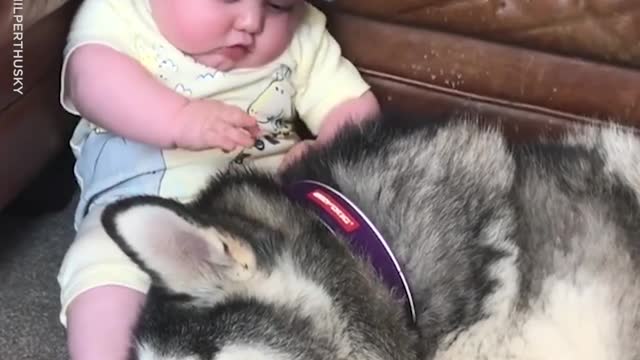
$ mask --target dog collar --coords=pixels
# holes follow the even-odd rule
[[[416,317],[415,306],[410,288],[399,264],[388,244],[378,230],[360,209],[341,193],[329,186],[312,180],[303,180],[288,186],[287,190],[290,197],[306,205],[316,213],[328,229],[334,234],[339,233],[343,235],[348,239],[351,250],[358,255],[369,259],[383,281],[393,290],[393,294],[405,301],[407,309],[415,323]]]

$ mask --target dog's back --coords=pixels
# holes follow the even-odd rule
[[[500,359],[638,359],[640,355],[640,204],[640,141],[632,133],[616,128],[577,128],[575,134],[563,140],[509,146],[497,131],[466,122],[430,127],[415,132],[399,129],[395,135],[383,126],[377,128],[382,134],[348,137],[317,159],[308,159],[300,169],[292,169],[292,178],[315,178],[333,184],[365,209],[386,238],[392,241],[395,254],[405,266],[419,309],[419,324],[425,345],[438,348],[437,359],[484,358]],[[323,163],[332,164],[330,176],[321,168]],[[366,150],[360,153],[351,151],[351,146]]]
[[[516,313],[511,322],[514,336],[509,351],[522,358],[605,359],[640,359],[640,206],[640,141],[630,133],[623,133],[621,129],[608,128],[603,130],[587,129],[560,144],[545,144],[521,148],[516,151],[517,178],[513,186],[515,205],[518,216],[516,241],[520,254],[517,265],[520,276]]]
[[[286,172],[279,181],[252,172],[222,175],[195,203],[186,206],[148,198],[130,199],[105,211],[107,230],[139,264],[149,270],[156,282],[139,329],[139,335],[149,352],[174,351],[174,358],[204,358],[231,359],[251,355],[256,359],[411,359],[422,353],[424,358],[449,359],[476,358],[509,359],[638,359],[640,330],[640,140],[618,129],[588,129],[564,141],[510,146],[497,131],[466,122],[403,128],[385,122],[347,131],[329,147],[309,154]],[[418,309],[417,329],[409,326],[394,300],[362,261],[355,261],[342,243],[321,226],[313,215],[285,197],[282,186],[299,179],[315,179],[336,187],[360,207],[388,239],[408,278]],[[197,244],[176,246],[181,252],[161,254],[153,251],[147,229],[135,224],[159,224],[163,218],[164,243],[182,233]],[[184,321],[169,336],[165,326]]]

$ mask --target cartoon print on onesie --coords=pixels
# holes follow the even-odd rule
[[[163,45],[151,44],[138,34],[135,41],[135,49],[139,62],[147,69],[158,76],[162,81],[167,82],[171,75],[177,73],[178,68],[174,61],[164,56],[165,50]]]
[[[174,83],[173,81],[179,69],[177,64],[167,54],[167,52],[163,45],[151,44],[138,34],[135,43],[135,50],[138,58],[142,65],[153,73],[166,84],[173,88],[177,92],[186,96],[191,96],[193,92],[191,88],[182,83]],[[223,74],[222,72],[214,71],[198,74],[195,78],[194,86],[208,86],[207,82],[215,79]],[[192,61],[196,61],[191,58]]]
[[[238,154],[234,160],[235,164],[242,164],[243,160],[249,157],[254,156],[263,151],[268,147],[280,144],[278,138],[288,137],[292,133],[294,116],[295,112],[293,106],[292,99],[295,94],[295,90],[290,81],[291,74],[291,70],[287,65],[281,64],[272,75],[272,79],[268,86],[251,102],[247,109],[247,113],[256,119],[261,129],[266,135],[257,139],[253,147],[245,150]]]

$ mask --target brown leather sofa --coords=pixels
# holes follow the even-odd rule
[[[58,104],[59,78],[62,51],[71,18],[79,1],[73,0],[8,0],[0,2],[0,180],[0,210],[31,183],[44,168],[67,146],[67,142],[76,120],[64,112]],[[22,70],[22,74],[14,75],[14,70]],[[60,191],[53,188],[47,190],[53,192]],[[70,171],[70,169],[60,169],[59,171]]]
[[[629,126],[640,126],[640,0],[585,0],[579,1],[529,0],[335,0],[331,2],[315,1],[329,15],[331,31],[343,47],[344,54],[355,62],[368,79],[384,106],[436,115],[470,112],[481,112],[484,121],[501,122],[509,135],[521,140],[540,134],[552,135],[568,125],[578,122],[616,121]]]
[[[330,2],[314,0],[328,14],[330,30],[343,46],[344,54],[358,66],[370,82],[384,107],[438,116],[457,113],[481,113],[483,121],[501,123],[514,140],[524,140],[538,134],[553,135],[574,123],[614,121],[631,126],[640,126],[640,0],[593,0],[571,1],[543,0],[337,0]],[[0,208],[13,198],[66,143],[74,121],[58,106],[60,55],[67,26],[78,0],[25,0],[24,64],[25,70],[25,94],[19,96],[11,91],[11,14],[11,1],[0,4],[0,68],[4,70],[0,77]]]

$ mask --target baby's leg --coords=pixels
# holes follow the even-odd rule
[[[144,293],[121,286],[111,286],[107,285],[94,288],[82,293],[73,300],[67,310],[67,344],[72,360],[125,360],[129,351],[131,330],[138,316],[140,308],[144,301]]]
[[[131,330],[139,314],[150,280],[117,246],[104,230],[100,221],[101,208],[90,212],[81,225],[74,241],[64,258],[58,278],[61,289],[61,300],[62,304],[61,321],[67,328],[67,336],[70,355],[75,360],[125,359],[130,345]]]

